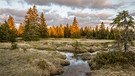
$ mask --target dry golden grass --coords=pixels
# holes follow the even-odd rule
[[[48,38],[50,39],[46,39],[38,41],[20,42],[16,42],[18,46],[18,49],[13,50],[9,50],[11,49],[11,43],[0,43],[0,76],[49,76],[53,74],[58,74],[63,72],[63,65],[68,65],[69,63],[69,62],[65,60],[66,56],[62,55],[55,51],[58,48],[66,49],[66,48],[70,50],[68,50],[66,51],[72,50],[75,48],[71,45],[76,41],[78,41],[80,44],[79,48],[82,52],[81,48],[82,49],[86,52],[91,50],[93,51],[98,50],[103,48],[99,46],[104,46],[104,43],[112,43],[115,41],[113,40],[100,40],[82,39],[74,39],[66,38],[68,39],[60,38]],[[71,47],[73,48],[71,49],[68,48]],[[35,49],[30,49],[33,48]],[[50,51],[45,51],[48,50]],[[135,41],[134,42],[135,44]]]
[[[62,73],[63,71],[63,67],[62,65],[66,64],[67,61],[63,60],[65,59],[65,56],[53,51],[48,51],[42,50],[42,51],[34,49],[26,49],[25,51],[22,49],[11,50],[7,49],[0,49],[0,76],[49,76],[53,74],[55,74]]]

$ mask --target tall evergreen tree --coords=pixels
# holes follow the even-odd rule
[[[24,30],[25,28],[22,38],[23,36],[23,40],[27,41],[38,40],[39,36],[39,34],[38,30],[35,26],[31,25],[30,26],[30,22],[28,20],[24,27]]]
[[[104,39],[105,37],[105,26],[103,22],[101,23],[98,33],[99,31],[98,36],[99,39]]]
[[[65,38],[69,38],[71,34],[70,32],[70,28],[68,24],[64,27],[64,36]]]
[[[40,21],[38,16],[36,6],[33,6],[33,8],[30,8],[27,12],[26,16],[25,17],[24,23],[25,23],[24,29],[23,38],[25,41],[38,40],[39,36],[40,36],[39,29],[39,24],[40,26],[39,21]]]
[[[5,21],[6,22],[1,25],[0,26],[0,42],[15,42],[16,40],[16,36],[15,32],[11,29],[7,22]]]
[[[40,36],[43,38],[47,38],[48,36],[48,32],[47,25],[45,21],[46,21],[44,17],[44,13],[42,12],[40,16],[40,23],[39,30],[40,28],[39,33],[40,31]]]
[[[120,12],[119,13],[114,20],[115,23],[115,20],[119,18],[118,22],[117,23],[121,24],[119,25],[124,27],[124,48],[125,54],[126,52],[128,48],[127,49],[128,37],[128,29],[130,28],[134,28],[135,27],[134,24],[132,16],[131,17],[128,13],[128,11],[122,10],[124,11]]]
[[[114,27],[118,28],[119,37],[118,40],[118,47],[120,51],[120,47],[121,45],[120,44],[122,40],[122,37],[120,31],[123,26],[122,25],[120,22],[120,15],[116,15],[118,16],[114,19],[112,20],[114,21],[110,24],[113,25],[112,27],[116,26]]]

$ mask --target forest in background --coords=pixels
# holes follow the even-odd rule
[[[6,41],[15,41],[14,37],[15,38],[18,37],[22,37],[22,39],[26,41],[37,40],[40,38],[82,38],[99,39],[115,39],[115,40],[119,38],[119,33],[121,34],[121,38],[123,41],[124,37],[124,27],[118,28],[118,26],[114,26],[112,22],[111,26],[107,27],[106,28],[103,21],[100,25],[96,25],[96,27],[95,28],[89,27],[91,26],[79,27],[76,16],[75,18],[74,16],[73,23],[71,25],[67,24],[68,25],[64,25],[60,24],[59,26],[52,25],[51,27],[47,28],[46,20],[44,16],[44,14],[42,11],[41,15],[36,14],[38,13],[38,12],[35,5],[33,8],[29,8],[25,16],[25,18],[23,23],[20,23],[19,29],[16,29],[15,27],[14,18],[11,16],[10,15],[7,21],[6,21],[2,24],[0,24],[0,40],[1,42]],[[134,30],[133,28],[128,28],[128,40],[133,40],[135,39]],[[119,21],[118,19],[117,22]]]

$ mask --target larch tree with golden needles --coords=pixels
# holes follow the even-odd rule
[[[25,22],[26,24],[29,20],[29,22],[31,26],[34,25],[39,25],[39,17],[37,13],[37,9],[35,5],[34,4],[33,8],[29,8],[29,9],[26,14],[25,18]]]
[[[59,28],[58,26],[58,30],[57,34],[58,32],[58,37],[61,38],[65,37],[64,36],[64,27],[63,29],[62,24],[60,24]]]
[[[75,16],[74,18],[71,28],[70,26],[71,33],[71,37],[74,38],[79,38],[80,36],[80,30],[78,26],[78,23]]]
[[[23,31],[23,26],[21,22],[19,28],[17,32],[17,36],[20,36],[18,37],[22,36],[24,29]]]
[[[50,27],[48,31],[49,32],[49,36],[52,37],[57,37],[57,31],[54,25]]]
[[[7,21],[7,25],[8,24],[10,29],[14,31],[16,34],[17,31],[14,24],[14,18],[11,16],[10,15]]]

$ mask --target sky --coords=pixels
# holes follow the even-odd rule
[[[8,18],[10,14],[14,19],[14,20],[16,27],[18,27],[20,22],[24,22],[24,18],[28,9],[33,7],[33,5],[36,5],[38,12],[39,16],[40,15],[42,11],[45,15],[46,22],[48,26],[57,25],[61,25],[59,24],[65,25],[68,23],[69,25],[72,24],[74,16],[75,18],[76,16],[79,25],[80,27],[89,26],[94,27],[101,24],[101,22],[104,22],[105,25],[108,26],[120,11],[124,10],[128,10],[129,14],[135,19],[135,0],[0,0],[0,21],[2,24],[5,20],[9,19]]]

